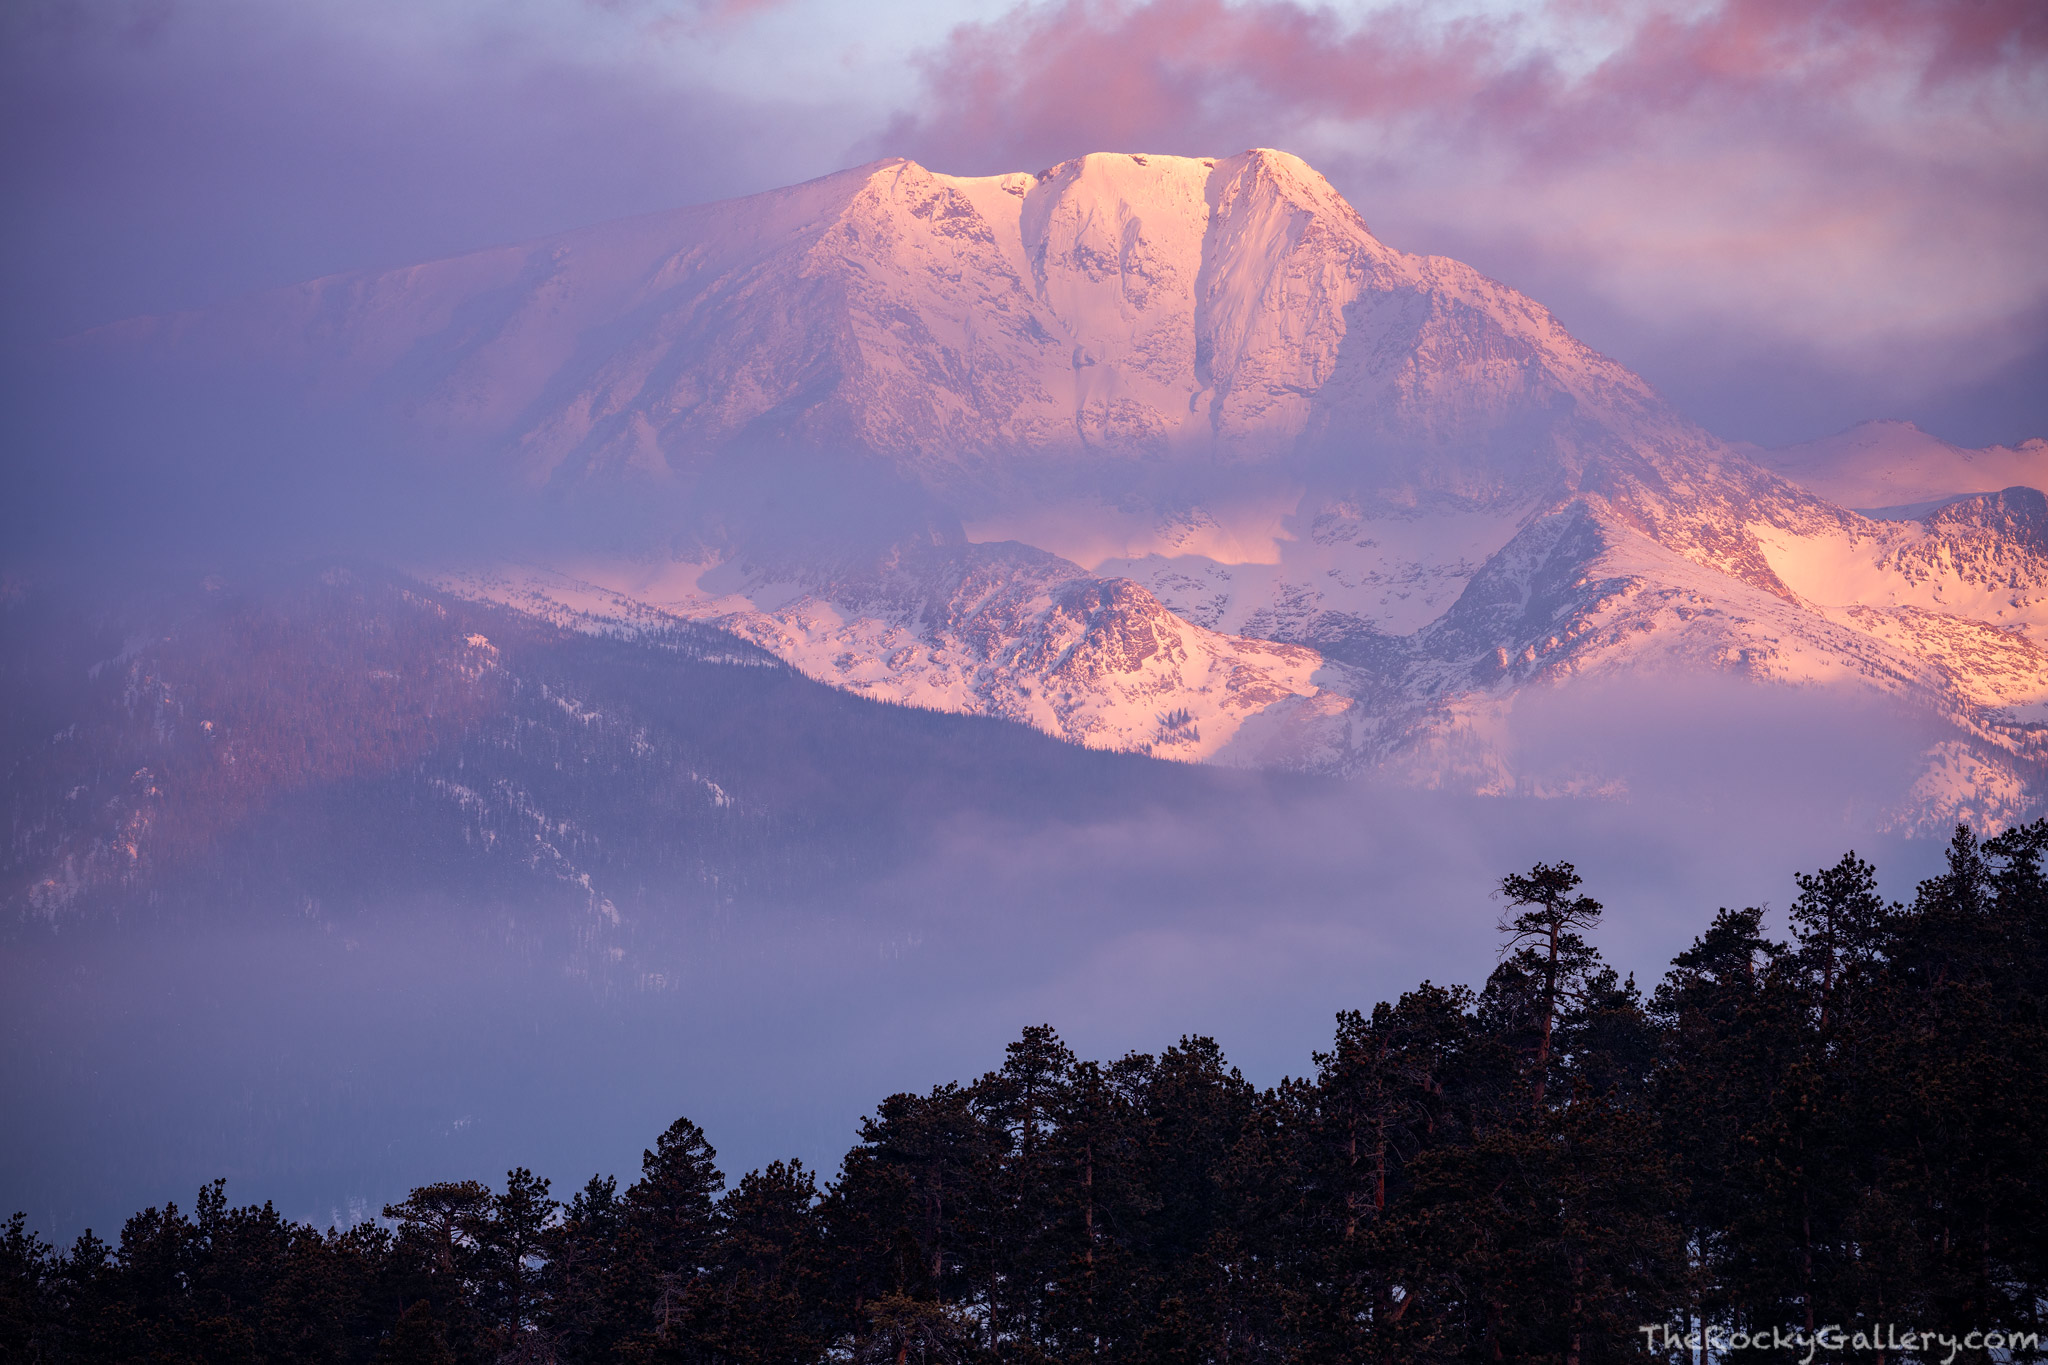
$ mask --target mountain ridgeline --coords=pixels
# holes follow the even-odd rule
[[[1919,736],[1915,770],[1883,793],[1882,824],[1909,833],[2025,819],[2048,792],[2048,556],[2035,525],[2048,446],[1964,452],[1895,428],[1779,454],[1723,443],[1675,411],[1625,366],[1581,344],[1541,305],[1457,262],[1389,248],[1320,174],[1285,152],[1255,150],[1220,159],[1097,153],[1030,174],[956,178],[892,159],[745,199],[663,213],[394,271],[330,277],[199,313],[124,322],[74,340],[67,362],[159,395],[129,445],[220,466],[224,501],[258,487],[327,489],[294,509],[355,506],[408,567],[452,591],[539,608],[702,621],[737,634],[814,678],[880,698],[1015,720],[1088,747],[1494,794],[1622,792],[1655,773],[1532,762],[1517,703],[1592,684],[1653,706],[1675,677],[1724,679],[1760,701],[1820,691]],[[201,393],[208,426],[181,444],[164,436],[165,412]]]
[[[885,1098],[828,1182],[798,1160],[767,1163],[728,1186],[704,1129],[679,1117],[646,1150],[636,1179],[597,1175],[567,1194],[522,1166],[496,1190],[467,1177],[415,1187],[374,1222],[320,1229],[229,1202],[223,1183],[128,1219],[114,1243],[88,1233],[57,1251],[16,1216],[0,1239],[0,1349],[21,1360],[507,1361],[1267,1361],[1665,1361],[1771,1342],[1798,1355],[1904,1351],[1907,1360],[2042,1360],[2048,1161],[2031,1128],[2048,1096],[2048,821],[1982,842],[1962,828],[1910,907],[1882,900],[1872,867],[1854,856],[1798,880],[1789,943],[1766,937],[1760,910],[1720,911],[1647,997],[1586,941],[1602,914],[1570,864],[1541,864],[1500,881],[1502,956],[1480,991],[1424,983],[1369,1011],[1347,1011],[1307,1075],[1258,1090],[1204,1037],[1102,1063],[1080,1060],[1050,1027],[1030,1027],[980,1079]]]

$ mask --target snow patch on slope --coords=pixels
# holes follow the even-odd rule
[[[658,574],[639,566],[580,565],[577,576],[541,567],[503,566],[489,571],[442,573],[436,581],[447,590],[541,614],[564,613],[625,628],[663,619],[696,621],[731,632],[821,681],[882,700],[1016,720],[1083,745],[1189,760],[1248,762],[1285,743],[1296,711],[1312,726],[1347,704],[1325,688],[1335,672],[1314,650],[1212,632],[1174,615],[1135,582],[1097,577],[1026,546],[949,547],[859,571],[791,575],[787,569],[739,563],[679,566]],[[673,594],[647,603],[614,584]],[[1269,720],[1255,735],[1239,736],[1247,722],[1265,714]]]

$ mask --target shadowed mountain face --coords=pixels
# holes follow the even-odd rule
[[[1093,820],[1270,785],[1269,781],[1079,749],[999,721],[872,704],[804,679],[763,651],[715,630],[671,622],[624,639],[569,630],[525,614],[454,598],[376,568],[334,566],[120,600],[23,585],[1,615],[10,713],[4,758],[11,843],[2,895],[19,926],[76,932],[98,923],[209,918],[237,906],[298,906],[317,920],[405,897],[493,898],[546,905],[578,975],[635,977],[736,903],[815,903],[852,880],[883,878],[944,818]]]
[[[1119,937],[1104,914],[1132,895],[1105,880],[1114,830],[1205,826],[1328,791],[1330,783],[1224,772],[1078,748],[1007,722],[878,704],[808,680],[733,636],[669,621],[618,639],[447,596],[374,567],[331,566],[101,590],[15,579],[0,607],[0,767],[9,844],[0,867],[0,1082],[12,1099],[0,1127],[0,1200],[67,1237],[219,1173],[317,1219],[364,1217],[412,1183],[527,1159],[562,1169],[630,1163],[642,1142],[684,1109],[703,1115],[748,1159],[828,1148],[883,1077],[1003,1031],[1046,967],[1037,934],[1077,950]],[[1046,869],[958,867],[948,849],[987,837],[1008,852],[1072,845]],[[1011,931],[994,968],[975,970],[958,940]]]

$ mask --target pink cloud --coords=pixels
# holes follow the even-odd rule
[[[1718,373],[1703,390],[1731,394],[1724,429],[1739,429],[1743,365],[1769,385],[1861,375],[1860,401],[1933,400],[1982,384],[2043,353],[2048,267],[2036,239],[2048,198],[2048,9],[2030,0],[1846,0],[1790,5],[1774,0],[1652,7],[1620,0],[1547,0],[1503,17],[1442,20],[1420,5],[1380,9],[1354,22],[1296,0],[1059,0],[958,29],[921,58],[926,95],[873,145],[958,172],[1032,169],[1093,149],[1225,154],[1253,144],[1285,146],[1316,161],[1395,245],[1462,255],[1575,315],[1624,358],[1667,356],[1666,387]],[[1844,409],[1801,421],[1842,422],[1867,414]]]
[[[994,23],[963,25],[921,59],[930,99],[897,119],[884,137],[928,154],[986,161],[1067,138],[1085,139],[1064,153],[1209,135],[1247,124],[1426,117],[1440,126],[1559,146],[1562,131],[1613,142],[1618,116],[1681,110],[1727,114],[1756,99],[1813,110],[1840,95],[1891,91],[1902,108],[1965,84],[1984,97],[2038,75],[2048,55],[2048,8],[2021,0],[1962,5],[1914,0],[1842,0],[1818,5],[1786,5],[1774,0],[1730,0],[1698,17],[1590,0],[1559,0],[1514,18],[1435,20],[1420,7],[1377,10],[1355,25],[1290,0],[1235,4],[1212,0],[1063,0],[1020,7]],[[1581,77],[1569,77],[1543,41],[1601,29],[1625,31],[1616,49]]]
[[[1500,26],[1471,22],[1431,27],[1409,10],[1383,14],[1362,28],[1346,29],[1331,14],[1283,1],[1237,6],[1214,0],[1064,0],[1054,5],[1020,8],[998,23],[958,27],[943,47],[921,59],[931,99],[922,109],[899,118],[883,139],[940,160],[1012,165],[1109,147],[1200,146],[1239,127],[1281,126],[1318,115],[1380,118],[1484,95],[1508,65]]]

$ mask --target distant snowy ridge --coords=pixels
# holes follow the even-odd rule
[[[1439,614],[1407,630],[1380,629],[1362,615],[1324,608],[1314,583],[1289,584],[1268,566],[1205,565],[1228,614],[1239,575],[1265,607],[1244,614],[1231,635],[1194,624],[1217,600],[1184,605],[1017,544],[934,549],[863,572],[810,574],[731,564],[579,564],[573,573],[536,567],[442,574],[443,588],[545,614],[568,606],[602,620],[653,611],[720,625],[826,682],[894,701],[1013,718],[1079,743],[1183,759],[1342,773],[1379,772],[1421,785],[1493,792],[1623,791],[1614,774],[1540,775],[1518,770],[1508,739],[1518,698],[1566,683],[1709,674],[1789,687],[1823,686],[1937,720],[1920,780],[1888,803],[1895,824],[1931,828],[1956,818],[2003,823],[2035,807],[2048,746],[2048,513],[2038,493],[1964,500],[1922,526],[1843,517],[1803,535],[1766,523],[1755,526],[1776,590],[1698,563],[1583,497],[1527,520],[1475,568],[1463,561],[1418,574],[1425,587],[1453,586]]]
[[[1838,504],[1875,511],[1897,511],[1916,518],[1955,498],[2018,486],[2048,490],[2048,439],[2034,438],[2013,447],[1963,448],[1941,440],[1907,421],[1866,421],[1833,436],[1774,450],[1743,447],[1752,459]]]

